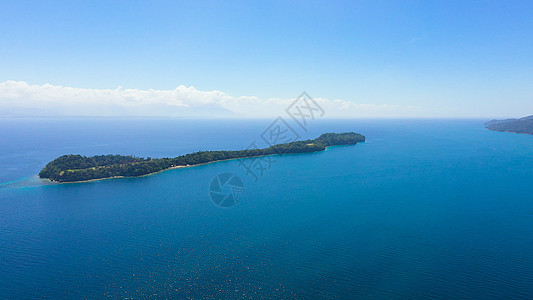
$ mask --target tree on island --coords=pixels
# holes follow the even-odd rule
[[[278,154],[304,153],[322,151],[327,147],[338,145],[351,145],[365,141],[365,136],[350,131],[349,133],[326,133],[313,140],[307,140],[275,145],[267,148],[232,151],[201,151],[179,156],[174,158],[144,158],[132,156],[114,155],[99,155],[90,157],[70,154],[59,157],[46,165],[39,174],[39,178],[46,178],[58,182],[73,182],[116,177],[132,177],[145,175],[180,166],[189,166],[224,160]]]

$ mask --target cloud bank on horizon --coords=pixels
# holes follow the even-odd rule
[[[192,86],[188,87],[181,85],[171,90],[155,90],[127,89],[120,87],[113,89],[93,89],[68,87],[49,84],[33,85],[23,81],[5,81],[0,84],[0,117],[165,117],[196,118],[250,118],[273,117],[280,115],[296,98],[290,99],[271,98],[267,99],[262,99],[252,96],[233,97],[220,91],[201,91]],[[384,104],[380,105],[372,104],[359,104],[349,101],[336,99],[332,100],[324,98],[313,98],[326,112],[325,117],[339,118],[414,117],[433,112],[427,108]]]

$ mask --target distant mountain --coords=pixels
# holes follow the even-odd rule
[[[509,132],[529,134],[533,134],[533,115],[518,119],[493,120],[485,123],[487,129],[495,131]]]

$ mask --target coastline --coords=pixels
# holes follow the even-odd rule
[[[161,170],[151,173],[145,174],[138,176],[116,176],[100,178],[85,180],[64,182],[56,181],[46,178],[42,178],[38,177],[39,179],[49,181],[54,184],[68,184],[85,183],[106,180],[125,178],[139,178],[152,175],[174,169],[178,169],[194,167],[218,162],[235,160],[269,156],[278,155],[301,154],[323,152],[327,150],[332,147],[343,146],[352,146],[356,145],[362,142],[357,142],[356,144],[344,145],[336,145],[326,146],[324,150],[310,152],[279,154],[273,154],[252,156],[248,157],[234,158],[212,161],[204,163],[197,164],[191,165],[186,165],[176,166]]]
[[[175,169],[187,168],[196,166],[208,164],[209,163],[218,162],[220,161],[214,161],[212,162],[211,162],[193,165],[177,166],[176,166],[161,170],[151,173],[145,174],[138,176],[116,176],[108,177],[93,179],[79,181],[75,181],[65,182],[56,181],[46,178],[42,178],[38,177],[39,179],[49,181],[55,184],[68,184],[83,183],[92,182],[96,181],[113,179],[126,178],[139,178],[156,174],[162,172],[170,170]],[[219,160],[222,161],[224,160]]]
[[[486,127],[487,130],[496,132],[511,133],[518,134],[533,135],[533,133],[521,132],[512,131],[498,130],[491,129]]]

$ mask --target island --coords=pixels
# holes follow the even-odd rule
[[[509,132],[527,134],[533,134],[533,115],[518,119],[494,120],[485,123],[487,129],[494,131]]]
[[[226,160],[279,154],[277,155],[324,151],[327,147],[341,145],[352,145],[365,141],[365,135],[353,132],[346,133],[326,133],[313,140],[307,140],[278,144],[266,148],[229,151],[201,151],[179,156],[174,158],[147,158],[119,155],[108,155],[86,156],[70,154],[62,156],[48,163],[39,173],[39,177],[61,183],[77,182],[112,178],[135,177],[151,174],[169,169],[186,167]]]

